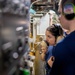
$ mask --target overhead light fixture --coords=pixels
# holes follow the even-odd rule
[[[17,31],[23,30],[23,27],[17,27],[16,30]]]

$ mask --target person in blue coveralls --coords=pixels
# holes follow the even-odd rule
[[[58,13],[59,12],[60,13],[59,18],[61,24],[63,28],[69,30],[70,33],[60,42],[59,42],[53,50],[52,54],[54,58],[55,59],[50,59],[54,62],[53,63],[50,75],[75,75],[75,0],[60,0],[59,5]]]
[[[46,51],[42,51],[42,55],[41,53],[43,60],[47,61],[46,62],[46,67],[45,65],[46,71],[46,75],[49,75],[50,73],[51,68],[48,64],[48,61],[51,56],[52,56],[52,52],[53,46],[57,43],[58,39],[61,40],[62,37],[63,39],[63,31],[61,27],[62,26],[59,26],[54,24],[50,26],[46,29],[46,40],[49,44],[48,49]],[[59,37],[60,38],[58,38],[58,37]]]

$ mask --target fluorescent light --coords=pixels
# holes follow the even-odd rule
[[[17,31],[23,30],[23,27],[17,27],[16,30]]]

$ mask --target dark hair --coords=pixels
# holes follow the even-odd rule
[[[46,29],[46,30],[50,32],[51,33],[52,33],[53,37],[54,35],[56,39],[57,37],[63,35],[63,29],[61,28],[62,27],[57,25],[53,24]]]
[[[44,40],[47,45],[48,47],[49,45],[49,43],[45,40]]]

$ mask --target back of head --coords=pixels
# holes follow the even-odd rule
[[[61,26],[60,25],[56,25],[54,24],[50,26],[47,28],[47,32],[48,30],[52,35],[56,37],[61,36],[63,36],[63,30]]]

